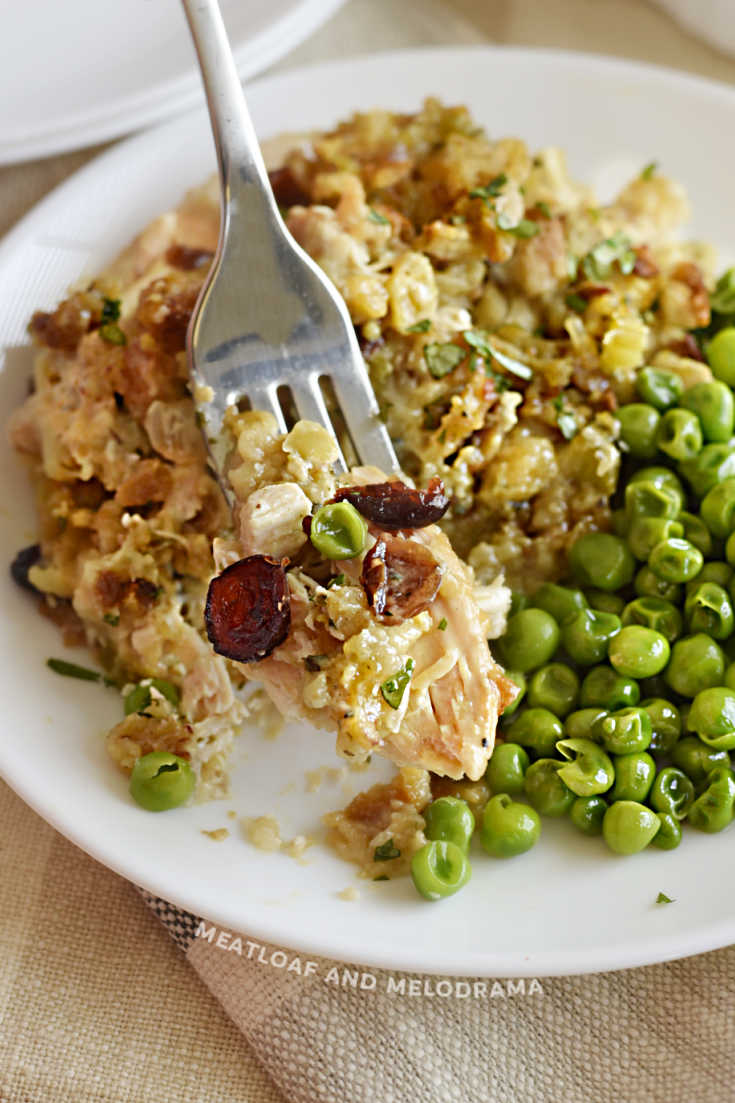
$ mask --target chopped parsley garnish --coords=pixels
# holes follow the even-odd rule
[[[665,904],[675,902],[672,898],[668,897],[665,893],[659,892],[656,899],[656,904]]]
[[[382,874],[378,876],[372,878],[372,880],[375,882],[389,881],[390,879],[386,874]]]
[[[373,208],[371,206],[368,216],[369,220],[375,223],[383,225],[391,225],[390,220]]]
[[[430,374],[436,379],[442,378],[456,368],[466,357],[466,351],[455,344],[449,343],[445,344],[431,343],[424,346],[423,353],[424,359]]]
[[[395,845],[393,838],[389,838],[386,842],[375,848],[373,861],[377,862],[388,861],[397,858],[401,856],[401,851]]]
[[[421,320],[410,326],[406,330],[407,333],[426,333],[431,327],[431,320],[427,318]]]
[[[121,328],[117,323],[108,323],[100,327],[99,332],[101,338],[112,345],[123,346],[127,344],[127,339],[125,334]]]
[[[442,631],[446,630],[448,626],[448,622],[446,617],[442,617],[438,624],[438,630]]]
[[[627,275],[632,272],[637,259],[629,238],[624,233],[620,232],[600,242],[582,259],[580,266],[585,277],[590,280],[601,280],[610,275],[613,265],[617,262],[623,275]]]
[[[120,613],[106,613],[103,617],[103,621],[108,624],[114,627],[118,626],[120,621]]]
[[[544,201],[537,201],[536,208],[547,218],[551,218],[552,216],[551,210],[548,204]]]
[[[459,214],[452,214],[449,219],[450,224],[455,226],[462,225],[466,224],[466,216]]]
[[[345,581],[345,576],[343,573],[339,573],[331,578],[330,579],[327,584],[327,589],[331,589],[332,587],[342,585]]]
[[[49,658],[46,664],[51,670],[60,675],[93,682],[99,682],[103,680],[102,673],[61,659]]]
[[[575,436],[579,429],[573,409],[565,404],[563,395],[558,395],[553,401],[553,405],[557,412],[557,426],[565,439],[570,440]]]
[[[409,684],[415,665],[413,658],[408,658],[401,669],[382,683],[380,688],[383,698],[390,707],[396,710],[400,708]]]
[[[489,335],[485,330],[475,329],[463,331],[462,335],[465,341],[481,355],[488,364],[495,360],[509,372],[525,380],[530,380],[533,374],[532,369],[526,365],[499,351],[489,343]],[[489,377],[493,377],[494,373],[488,373]]]
[[[113,299],[104,297],[100,320],[103,325],[109,323],[118,321],[120,317],[121,303],[120,299]]]
[[[486,200],[497,197],[508,182],[507,174],[500,174],[495,177],[486,185],[473,188],[469,193],[469,198],[479,198]]]
[[[527,239],[533,237],[538,233],[540,228],[537,223],[529,219],[523,218],[516,224],[513,224],[507,216],[501,212],[497,218],[497,226],[501,230],[522,239]]]
[[[580,295],[572,292],[566,295],[565,300],[565,304],[571,309],[579,313],[583,313],[588,305],[586,299]]]
[[[642,170],[640,174],[640,179],[645,180],[649,180],[653,178],[659,167],[659,163],[656,161],[651,161]]]

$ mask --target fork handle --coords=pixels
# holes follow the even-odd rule
[[[244,236],[252,250],[259,226],[269,225],[271,242],[273,231],[282,230],[282,224],[235,64],[223,19],[217,0],[182,0],[200,65],[214,137],[223,197],[229,198],[229,203],[223,202],[223,211],[239,210],[235,225],[244,227]],[[223,223],[220,237],[232,244],[232,235]]]

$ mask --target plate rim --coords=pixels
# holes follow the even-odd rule
[[[428,968],[419,948],[417,957],[401,948],[399,962],[391,952],[374,947],[359,956],[336,945],[332,931],[327,937],[294,938],[293,929],[284,937],[280,918],[271,914],[265,920],[248,923],[248,933],[269,943],[282,944],[299,951],[309,952],[328,958],[401,971],[417,971],[427,975],[490,976],[538,976],[571,975],[628,968],[694,955],[729,944],[735,936],[735,919],[697,927],[694,933],[678,930],[670,934],[650,934],[632,948],[628,942],[601,955],[598,947],[578,951],[572,966],[559,950],[530,954],[502,952],[498,957],[489,951],[469,966],[466,956],[460,952],[443,956],[440,967]],[[702,92],[727,98],[729,107],[735,108],[735,88],[724,83],[662,66],[580,52],[555,49],[476,45],[377,52],[322,64],[305,66],[283,73],[261,77],[255,84],[261,87],[305,79],[316,70],[335,72],[358,65],[369,66],[390,59],[421,59],[479,54],[513,56],[529,59],[547,58],[553,63],[573,63],[586,66],[605,65],[621,73],[666,82],[674,79]],[[92,857],[126,879],[199,916],[198,902],[180,884],[170,885],[160,876],[154,881],[134,863],[134,856],[111,854],[104,840],[90,840],[75,826],[60,822],[49,808],[41,806],[24,779],[6,766],[0,751],[0,773],[14,791],[48,823]],[[128,157],[138,143],[148,144],[157,131],[184,125],[187,115],[129,138],[97,156],[46,195],[11,229],[0,244],[0,276],[7,257],[19,246],[34,223],[63,198],[66,190],[84,186],[85,175],[97,173],[100,163]],[[228,910],[208,909],[206,920],[235,931],[238,927]]]

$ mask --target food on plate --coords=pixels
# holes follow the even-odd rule
[[[518,138],[489,139],[466,112],[429,99],[414,116],[380,111],[355,115],[332,131],[295,144],[271,177],[290,232],[331,277],[349,308],[403,472],[400,478],[356,465],[337,476],[334,440],[313,422],[293,421],[284,435],[270,414],[232,407],[225,421],[233,514],[210,470],[187,382],[185,331],[216,242],[218,217],[213,186],[198,190],[147,229],[109,270],[30,323],[38,348],[33,392],[12,419],[13,443],[30,459],[40,515],[40,542],[18,554],[12,572],[72,641],[86,643],[124,694],[126,715],[107,737],[110,753],[152,809],[227,791],[227,755],[247,709],[238,692],[249,679],[261,683],[281,711],[335,732],[338,751],[357,765],[379,752],[399,766],[398,774],[325,817],[330,845],[375,881],[410,872],[419,893],[432,900],[453,894],[468,881],[470,838],[495,857],[518,856],[537,842],[541,815],[564,817],[620,854],[679,845],[683,818],[704,831],[721,830],[733,817],[735,782],[728,752],[735,747],[735,584],[735,274],[714,278],[714,250],[676,237],[689,208],[681,188],[649,164],[607,205],[571,179],[558,149],[531,154]]]

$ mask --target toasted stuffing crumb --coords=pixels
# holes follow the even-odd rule
[[[275,705],[263,689],[255,689],[247,699],[247,709],[248,717],[260,731],[265,739],[274,740],[280,735],[284,727],[284,718]]]
[[[306,850],[316,841],[303,835],[297,835],[291,840],[284,844],[282,848],[285,853],[290,857],[297,859],[301,858]]]
[[[357,888],[353,886],[349,886],[337,893],[339,899],[350,902],[354,902],[360,899],[360,894]]]
[[[216,841],[222,841],[229,836],[230,832],[226,827],[210,830],[202,830],[201,833]]]
[[[283,845],[279,824],[273,816],[261,816],[256,818],[246,819],[243,822],[247,837],[252,844],[264,851],[276,851],[281,849]]]

